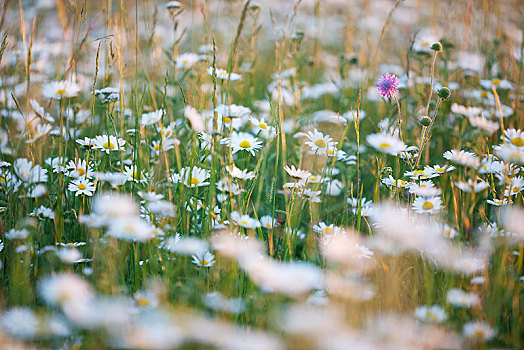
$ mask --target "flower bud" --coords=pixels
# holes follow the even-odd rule
[[[442,49],[442,44],[440,42],[436,42],[431,45],[431,49],[437,52],[441,52],[443,48]]]
[[[420,116],[418,119],[419,124],[426,127],[430,125],[431,123],[431,118],[427,116]]]
[[[451,95],[451,91],[446,87],[442,87],[444,88],[439,89],[438,93],[438,97],[443,100],[449,99]]]

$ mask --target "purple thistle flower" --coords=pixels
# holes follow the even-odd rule
[[[386,98],[390,98],[394,96],[398,91],[397,87],[399,82],[399,79],[394,74],[386,73],[381,77],[376,85],[381,96]]]

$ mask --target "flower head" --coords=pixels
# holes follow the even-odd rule
[[[398,89],[397,88],[399,83],[399,79],[394,74],[386,73],[381,77],[376,85],[381,96],[387,98],[391,98],[398,93]]]

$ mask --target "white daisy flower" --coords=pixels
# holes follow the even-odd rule
[[[201,267],[211,267],[215,262],[215,258],[214,256],[211,252],[207,251],[204,253],[193,255],[192,256],[192,262],[198,266]]]
[[[239,151],[248,151],[254,156],[256,151],[262,148],[262,143],[257,138],[252,135],[248,133],[242,132],[234,132],[230,137],[222,139],[220,143],[225,144],[232,149],[233,154]]]
[[[440,197],[417,197],[413,203],[412,207],[417,213],[424,214],[434,214],[439,212],[442,207],[442,201]]]
[[[313,132],[309,131],[306,136],[310,140],[305,142],[305,144],[311,147],[310,153],[315,153],[320,155],[324,155],[328,154],[328,150],[333,150],[336,148],[336,144],[333,140],[329,135],[325,135],[316,129],[315,128]]]
[[[142,116],[140,122],[143,125],[152,125],[158,123],[166,113],[166,109],[161,109],[147,113],[142,114]]]
[[[126,141],[120,138],[118,138],[112,135],[108,136],[104,135],[94,137],[93,143],[95,149],[100,149],[108,154],[112,151],[123,151]]]
[[[56,81],[54,82],[48,83],[43,86],[42,94],[46,97],[52,99],[59,99],[77,96],[80,89],[79,90],[79,85],[73,82],[65,81]]]
[[[288,175],[296,179],[303,179],[311,177],[313,175],[308,171],[302,170],[297,168],[293,165],[290,166],[292,167],[286,166],[284,166],[284,170],[288,173]]]
[[[415,317],[423,322],[440,323],[444,322],[447,318],[447,314],[443,308],[437,305],[429,306],[420,306],[415,309]]]
[[[173,174],[171,178],[173,182],[178,183],[183,183],[187,187],[192,188],[206,186],[210,183],[205,181],[210,177],[210,171],[193,165],[193,168],[185,167],[181,170],[179,174]]]
[[[91,178],[95,175],[93,173],[91,170],[90,166],[87,166],[87,164],[86,160],[82,159],[77,159],[75,160],[70,160],[68,164],[67,163],[66,168],[68,172],[67,174],[69,177],[76,178],[82,177]]]
[[[206,72],[211,76],[213,76],[213,72],[215,71],[215,77],[218,79],[225,80],[229,80],[233,81],[239,80],[243,77],[239,74],[231,72],[230,76],[227,70],[226,70],[219,68],[213,69],[213,67],[209,67]]]
[[[480,304],[480,300],[477,294],[469,292],[466,292],[460,289],[452,289],[447,292],[446,298],[447,302],[451,304],[456,307],[463,308],[470,308],[476,306]]]
[[[95,188],[94,184],[84,177],[81,177],[77,179],[72,181],[68,186],[68,190],[75,193],[75,196],[83,195],[92,196],[95,191],[96,188]]]
[[[444,158],[448,160],[457,164],[469,167],[477,167],[479,163],[478,157],[474,153],[462,150],[453,150],[449,151],[446,151],[443,155]]]
[[[187,52],[189,53],[184,53],[177,56],[176,59],[175,67],[178,69],[189,69],[193,67],[196,63],[200,61],[200,55],[199,55],[195,53]]]
[[[274,228],[275,227],[277,223],[275,219],[271,216],[267,215],[263,215],[265,216],[260,217],[260,221],[261,227],[263,227],[270,230]]]
[[[501,138],[504,142],[509,143],[516,147],[523,148],[524,146],[524,131],[513,129],[505,129],[504,132],[503,136],[501,136]]]
[[[233,164],[231,165],[226,167],[226,171],[230,174],[231,177],[240,179],[245,180],[247,180],[255,178],[255,173],[246,169],[242,170],[238,168]]]
[[[484,321],[471,321],[464,324],[463,331],[464,336],[468,338],[473,339],[477,341],[486,341],[492,339],[496,334],[495,330],[491,326],[490,324]]]
[[[380,133],[376,134],[371,134],[366,137],[366,141],[377,150],[383,153],[389,154],[395,156],[406,149],[406,145],[396,136],[385,134]]]
[[[17,158],[13,164],[14,172],[23,182],[31,184],[31,183],[46,182],[48,179],[47,174],[47,170],[42,168],[37,163],[34,167],[32,161],[30,161],[25,158]]]
[[[259,221],[253,218],[246,214],[242,215],[236,211],[231,212],[231,219],[233,222],[235,224],[248,229],[252,229],[257,228],[261,226]]]

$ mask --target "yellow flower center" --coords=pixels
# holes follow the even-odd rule
[[[206,260],[202,260],[201,265],[206,266],[210,263]]]
[[[266,130],[267,130],[267,125],[263,123],[259,123],[258,126],[263,129]]]
[[[143,307],[148,306],[149,304],[149,300],[148,302],[147,298],[139,298],[137,301],[137,305]]]
[[[85,188],[87,187],[83,184],[79,184],[78,187],[78,189],[83,190],[87,189]]]
[[[248,222],[243,220],[242,222],[241,220],[241,224],[244,225],[248,225]]]
[[[231,121],[232,120],[228,117],[223,117],[223,121],[226,123],[230,123]]]
[[[432,202],[424,202],[422,206],[422,209],[425,210],[429,210],[433,209],[434,206]]]
[[[160,145],[155,145],[153,148],[158,151],[160,149]]]
[[[310,176],[309,179],[311,181],[317,181],[318,177],[316,176]]]
[[[137,178],[137,171],[134,171],[132,174],[132,177],[135,181]],[[143,174],[139,174],[141,175],[139,177],[141,181],[143,178]]]
[[[501,83],[502,82],[498,79],[493,79],[492,82],[493,85],[500,85]]]
[[[414,175],[422,175],[424,172],[421,170],[415,170],[414,173]]]
[[[524,139],[520,137],[516,137],[511,140],[511,143],[515,146],[520,147],[524,146]]]
[[[329,227],[327,227],[323,229],[324,234],[332,234],[333,232],[333,228]]]
[[[57,95],[62,95],[66,93],[66,90],[65,89],[61,89],[57,91],[56,94]]]
[[[247,148],[251,147],[251,145],[249,141],[245,140],[241,142],[240,142],[239,146],[243,148]]]
[[[483,330],[481,329],[476,329],[474,332],[474,336],[479,339],[483,339],[485,336],[485,334]]]
[[[77,171],[79,174],[81,176],[85,174],[85,170],[82,168],[78,168]]]
[[[199,184],[199,180],[196,178],[192,177],[190,181],[191,186],[192,185],[196,185],[195,186]]]
[[[107,142],[103,144],[103,148],[107,149],[111,149],[111,150],[115,148],[114,144],[110,142]]]
[[[481,97],[486,98],[488,97],[488,93],[484,91],[481,92]]]
[[[325,148],[327,145],[325,141],[321,139],[318,140],[314,142],[316,143],[314,143],[317,147],[321,148]]]
[[[378,146],[381,148],[390,148],[391,146],[389,143],[385,142],[382,143]]]

